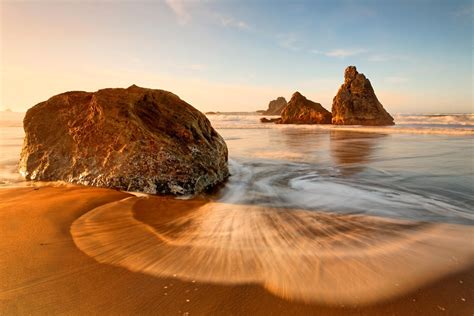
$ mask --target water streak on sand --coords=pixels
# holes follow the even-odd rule
[[[286,201],[278,186],[272,186],[268,179],[282,179],[272,172],[257,181],[254,168],[241,167],[239,172],[234,166],[234,177],[216,201],[204,202],[167,200],[152,198],[145,199],[133,197],[99,207],[87,213],[73,223],[71,231],[75,244],[84,252],[98,261],[153,275],[224,284],[257,283],[278,296],[289,299],[332,304],[368,304],[391,298],[405,293],[442,276],[462,269],[472,262],[474,251],[468,247],[472,242],[465,236],[472,236],[473,226],[433,223],[349,214],[281,207]],[[419,197],[405,202],[404,207],[415,208],[415,204],[428,202]],[[373,208],[389,205],[382,199],[368,199]],[[169,213],[166,217],[155,209],[157,203]],[[302,204],[312,204],[302,200]]]

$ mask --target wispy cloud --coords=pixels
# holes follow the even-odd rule
[[[336,49],[323,53],[327,56],[332,57],[343,58],[347,57],[361,54],[366,52],[368,51],[364,49],[360,49],[356,48],[357,49]]]
[[[311,53],[316,54],[324,54],[324,52],[316,49],[312,49],[314,50],[310,50]]]
[[[227,15],[217,14],[215,15],[221,25],[225,27],[231,27],[240,29],[245,30],[250,30],[251,28],[246,22]]]
[[[374,62],[400,61],[413,62],[413,58],[405,55],[399,54],[394,54],[372,53],[369,49],[353,48],[347,48],[343,49],[334,49],[329,51],[325,51],[317,49],[313,49],[308,52],[318,55],[323,55],[328,57],[341,58],[341,59],[352,56],[361,55],[369,61]]]
[[[362,53],[366,53],[368,51],[365,49],[353,48],[351,49],[335,49],[328,51],[323,51],[316,49],[310,50],[311,53],[315,54],[324,55],[329,57],[344,58],[351,56],[362,54]]]
[[[205,6],[201,8],[201,13],[205,13],[206,17],[212,19],[216,23],[222,26],[230,28],[235,28],[243,30],[250,30],[251,28],[248,23],[242,20],[236,18],[230,15],[226,15],[218,12],[214,12]],[[186,24],[191,21],[190,4],[197,4],[201,5],[202,3],[197,1],[175,0],[165,0],[168,7],[173,11],[177,18],[180,24]],[[205,18],[202,15],[201,18]]]
[[[294,33],[286,33],[282,34],[277,34],[277,39],[278,45],[282,47],[293,51],[297,51],[302,49],[302,44],[298,36]]]
[[[457,17],[461,17],[465,16],[472,17],[474,14],[474,9],[471,1],[471,4],[467,5],[461,7],[455,11],[454,10],[454,15]]]
[[[185,1],[183,0],[165,0],[165,1],[168,6],[175,14],[180,24],[185,24],[187,23],[191,20],[191,16],[189,12],[185,6]]]

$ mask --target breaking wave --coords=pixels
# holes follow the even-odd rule
[[[422,114],[418,115],[406,114],[398,114],[394,116],[396,124],[395,126],[380,127],[360,126],[344,126],[322,125],[283,125],[267,123],[266,124],[260,123],[260,118],[265,117],[257,114],[219,114],[215,115],[207,115],[214,127],[220,129],[267,129],[272,128],[289,129],[293,128],[302,129],[327,130],[339,130],[365,132],[414,134],[460,135],[474,135],[474,114]],[[265,116],[274,118],[278,116]]]

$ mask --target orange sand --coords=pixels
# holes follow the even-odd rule
[[[360,306],[342,306],[333,303],[329,306],[314,302],[306,302],[293,298],[286,300],[271,293],[258,283],[204,283],[199,280],[182,281],[172,275],[167,277],[152,273],[133,272],[126,266],[117,266],[98,262],[78,249],[71,235],[71,226],[81,216],[100,206],[132,196],[125,193],[103,189],[79,187],[42,187],[38,189],[30,188],[0,189],[0,252],[0,315],[25,314],[156,314],[166,315],[190,313],[188,315],[219,314],[247,315],[252,314],[300,315],[304,314],[319,315],[471,315],[474,307],[474,266],[466,266],[461,272],[428,282],[421,288],[415,288],[389,299]],[[179,201],[154,197],[138,201],[139,211],[134,209],[136,219],[168,238],[182,241],[183,233],[196,231],[195,209],[206,205],[204,201]],[[176,225],[173,221],[178,216],[190,216],[193,220]],[[472,244],[472,236],[469,229],[459,227],[461,231],[465,229],[465,241]],[[351,279],[351,275],[341,275],[338,280]],[[201,231],[198,239],[190,242],[203,242],[203,236]],[[400,271],[411,267],[399,266]],[[126,242],[128,235],[121,235]],[[176,209],[181,209],[182,213],[177,214]]]

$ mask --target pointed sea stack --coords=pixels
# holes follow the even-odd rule
[[[287,104],[287,102],[285,98],[283,97],[278,97],[278,98],[269,102],[268,108],[267,110],[262,112],[262,115],[280,115],[283,109]]]
[[[20,161],[20,171],[27,180],[38,180],[49,181],[60,180],[80,184],[156,194],[171,194],[178,195],[199,193],[221,182],[229,175],[227,162],[228,150],[223,138],[213,129],[208,119],[200,112],[174,94],[163,90],[147,89],[133,85],[127,89],[103,89],[93,93],[76,91],[59,94],[29,109],[24,119],[25,138]]]
[[[321,104],[309,100],[298,92],[295,92],[285,108],[283,110],[281,114],[281,120],[277,123],[286,124],[331,124],[331,113],[323,108]]]
[[[356,66],[350,66],[345,69],[344,83],[340,88],[333,100],[332,111],[332,124],[341,125],[368,125],[373,126],[394,125],[394,119],[383,107],[377,98],[369,80],[364,75],[357,72]]]

